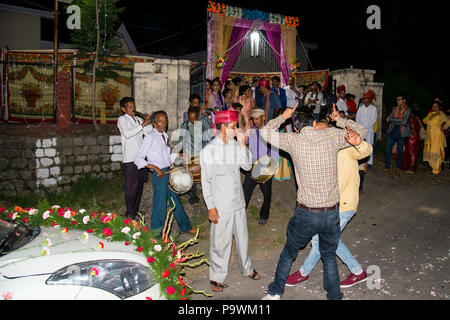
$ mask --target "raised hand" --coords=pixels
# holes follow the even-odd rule
[[[350,144],[354,146],[358,146],[362,143],[362,139],[360,135],[355,131],[349,128],[351,127],[347,126],[346,125],[347,133],[345,136],[346,141]]]
[[[286,108],[282,115],[283,115],[283,116],[286,120],[292,117],[292,115],[298,106],[299,103],[298,103],[294,106],[296,107],[290,108]]]
[[[337,104],[333,103],[333,110],[331,115],[330,116],[330,117],[333,121],[337,121],[341,118],[339,114],[339,112],[336,108],[336,105]]]

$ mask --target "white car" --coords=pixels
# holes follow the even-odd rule
[[[148,296],[154,300],[166,298],[161,294],[159,285],[153,280],[152,273],[144,256],[132,248],[117,242],[108,242],[92,234],[87,234],[77,230],[70,230],[64,233],[63,228],[37,227],[33,230],[20,223],[12,223],[0,219],[0,294],[11,293],[14,300],[32,300],[36,299],[63,300],[99,300],[122,299],[136,299],[145,300]],[[102,249],[100,243],[105,244]]]

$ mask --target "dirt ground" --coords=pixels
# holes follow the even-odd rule
[[[427,164],[419,163],[417,174],[409,175],[402,172],[400,177],[395,176],[393,172],[386,173],[382,170],[384,166],[383,155],[376,154],[374,167],[369,170],[364,183],[364,193],[360,197],[359,209],[342,234],[341,238],[365,270],[369,268],[380,268],[380,287],[369,289],[365,282],[343,290],[344,299],[352,300],[445,299],[450,299],[450,274],[449,270],[450,244],[450,171],[448,167],[437,178],[428,174],[430,170]],[[255,281],[241,275],[234,246],[233,247],[228,277],[225,282],[230,286],[220,293],[211,292],[209,282],[209,266],[205,264],[195,268],[186,268],[186,281],[196,290],[202,290],[214,296],[206,297],[202,294],[192,294],[192,300],[227,300],[231,299],[248,300],[258,300],[264,296],[264,291],[273,278],[279,256],[284,246],[286,226],[295,208],[296,192],[293,179],[284,182],[274,181],[270,218],[265,226],[258,226],[259,210],[262,203],[262,194],[259,188],[255,189],[248,211],[248,224],[250,243],[250,255],[255,268],[262,276],[261,280]],[[320,261],[311,274],[309,280],[295,287],[287,287],[282,299],[294,300],[299,299],[325,299],[326,293],[323,287],[322,262]],[[202,200],[200,205],[192,206],[187,203],[187,196],[181,196],[193,224],[200,227],[199,242],[189,250],[203,252],[205,258],[209,258],[209,223],[207,219],[207,211]],[[291,269],[291,273],[299,268],[309,252],[310,244],[305,249],[301,250]],[[345,265],[337,258],[341,281],[350,273]],[[173,234],[178,240],[184,240],[183,236],[178,237],[175,223]],[[151,189],[150,182],[145,188]],[[197,191],[201,199],[201,190]]]

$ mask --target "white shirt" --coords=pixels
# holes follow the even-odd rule
[[[300,93],[301,94],[299,99],[296,99],[297,97],[297,95],[294,90],[291,89],[290,86],[289,86],[284,87],[284,88],[286,92],[287,102],[287,107],[289,108],[293,108],[299,101],[299,100],[303,99],[303,95],[304,94]],[[295,87],[296,90],[300,91],[298,87]]]
[[[125,163],[133,162],[135,156],[142,142],[144,136],[154,128],[150,125],[143,128],[141,125],[143,121],[137,117],[134,118],[127,114],[124,114],[118,118],[117,125],[121,135],[122,157],[123,157],[122,162]]]
[[[168,144],[168,136],[166,132],[160,133],[155,127],[151,132],[146,135],[134,159],[134,162],[139,169],[143,168],[148,164],[154,165],[161,169],[166,168],[171,166],[177,157],[177,153],[171,153],[170,148]],[[165,140],[161,137],[164,135]]]
[[[355,121],[365,126],[368,130],[368,131],[373,133],[374,129],[374,126],[377,120],[377,108],[372,104],[370,104],[367,108],[366,105],[362,104],[358,109],[356,116]]]
[[[348,115],[347,111],[347,107],[346,100],[343,99],[339,97],[337,103],[336,102],[336,107],[337,107],[339,111],[344,111],[346,115],[347,113]]]
[[[314,107],[313,113],[320,113],[321,107],[323,100],[323,93],[319,91],[318,93],[308,92],[304,101],[305,105],[307,105],[313,107]],[[318,99],[315,104],[307,104],[307,103],[310,98],[313,99]]]
[[[208,210],[216,207],[219,213],[245,208],[245,200],[241,182],[240,169],[248,171],[252,168],[252,152],[246,147],[241,145],[233,139],[229,140],[225,144],[220,138],[216,137],[201,150],[200,155],[202,192]]]

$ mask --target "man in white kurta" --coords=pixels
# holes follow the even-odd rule
[[[348,108],[347,106],[345,97],[346,93],[346,89],[345,85],[339,85],[337,88],[338,99],[336,105],[338,111],[344,111],[347,116],[348,113]]]
[[[211,222],[210,239],[210,281],[213,291],[220,291],[228,285],[222,285],[227,275],[233,237],[235,237],[236,249],[242,274],[256,280],[260,278],[254,269],[248,253],[248,235],[244,193],[242,187],[240,173],[240,168],[247,171],[252,168],[252,153],[245,147],[245,135],[241,130],[235,132],[238,116],[236,111],[218,111],[216,115],[216,125],[221,124],[216,136],[209,144],[204,147],[200,153],[202,193],[208,210],[208,215]],[[235,133],[238,140],[234,140]]]
[[[358,109],[356,116],[355,121],[365,126],[368,131],[367,135],[365,139],[370,145],[374,145],[374,127],[377,120],[378,113],[377,112],[377,108],[372,104],[375,94],[372,90],[370,90],[363,95],[363,103]],[[370,158],[368,162],[369,165],[373,165],[373,151],[370,155]]]

